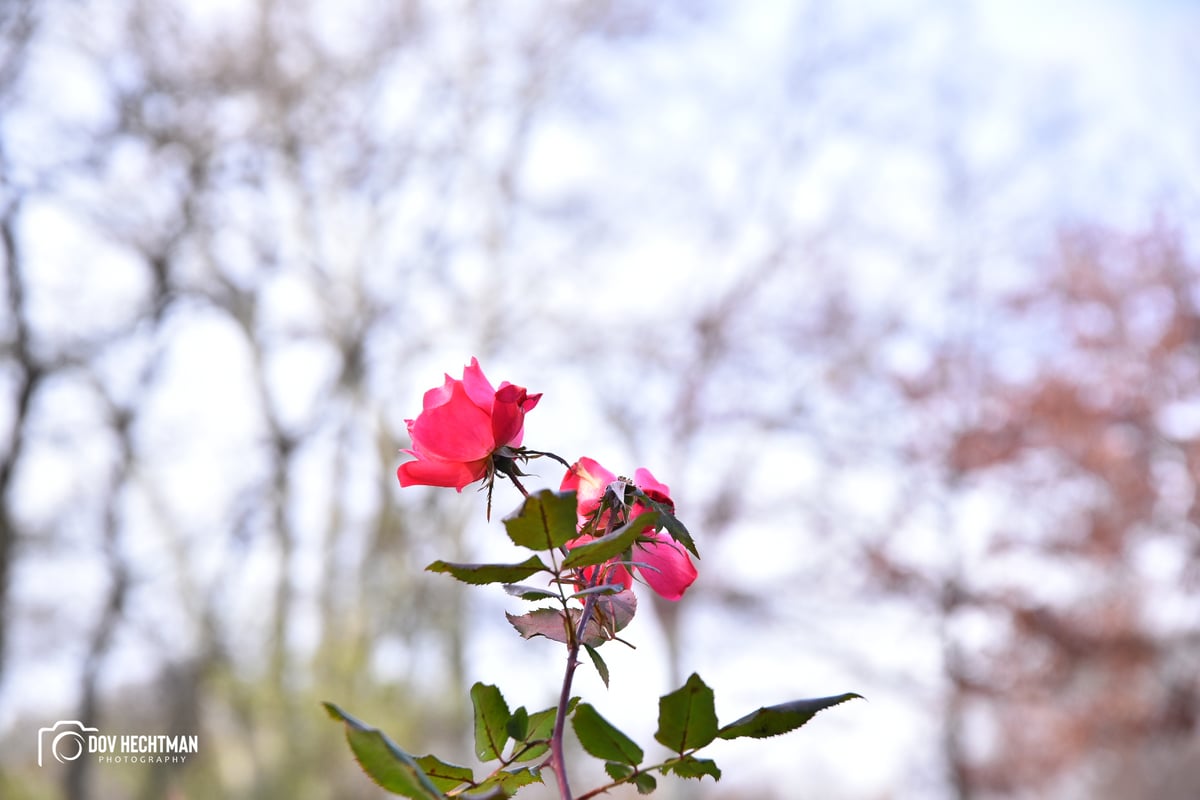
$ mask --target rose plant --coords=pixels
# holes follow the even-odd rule
[[[412,444],[397,471],[400,486],[426,485],[461,489],[478,481],[487,492],[489,518],[494,484],[506,477],[525,499],[502,523],[513,545],[534,552],[522,561],[505,564],[432,562],[427,569],[473,585],[500,584],[507,593],[535,607],[506,617],[524,639],[544,638],[564,644],[567,653],[556,706],[542,710],[511,709],[498,687],[480,682],[471,687],[476,758],[497,764],[483,774],[431,754],[414,757],[377,729],[356,719],[331,702],[324,705],[331,716],[344,723],[347,741],[366,774],[386,791],[418,800],[508,798],[530,784],[542,783],[545,769],[554,775],[561,800],[586,800],[628,783],[645,795],[655,790],[659,776],[720,780],[721,769],[697,753],[717,739],[774,737],[802,726],[819,711],[860,695],[847,693],[762,707],[724,726],[716,718],[713,691],[695,673],[677,690],[660,697],[655,740],[666,749],[663,758],[647,764],[644,749],[572,692],[573,679],[584,652],[607,687],[610,672],[598,649],[618,637],[636,615],[635,577],[668,601],[679,601],[696,579],[699,554],[691,534],[676,515],[669,489],[646,468],[637,469],[632,480],[615,474],[587,456],[570,463],[552,453],[523,447],[525,414],[535,408],[542,396],[505,381],[494,389],[474,357],[459,380],[446,376],[443,385],[425,392],[421,414],[406,423]],[[584,752],[603,761],[609,780],[577,796],[570,787],[564,744],[568,720]],[[520,465],[545,456],[567,468],[557,492],[546,488],[532,493],[522,485]]]

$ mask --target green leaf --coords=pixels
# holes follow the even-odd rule
[[[516,770],[501,770],[490,776],[477,787],[462,796],[474,800],[487,800],[511,797],[522,787],[535,783],[542,783],[540,772],[534,767],[523,767]]]
[[[528,730],[524,741],[530,741],[538,739],[546,739],[551,736],[557,711],[555,706],[529,715]],[[572,710],[579,698],[572,698],[568,708],[568,713]]]
[[[389,792],[415,800],[442,800],[445,796],[424,772],[412,756],[398,747],[379,730],[363,723],[344,712],[334,704],[326,702],[324,706],[331,718],[344,723],[347,741],[361,767],[374,782]]]
[[[606,663],[594,647],[588,644],[584,644],[585,649],[604,684],[608,689],[609,685],[609,671]]]
[[[522,744],[529,747],[514,759],[519,762],[533,760],[549,750],[548,742],[552,734],[557,712],[557,707],[552,707],[529,715],[527,734],[522,738]],[[569,716],[573,712],[579,701],[580,697],[571,697],[568,702],[566,712]]]
[[[644,755],[642,749],[623,733],[608,722],[589,704],[583,703],[578,706],[572,718],[572,722],[577,736],[585,751],[598,758],[636,766],[640,763]]]
[[[563,563],[565,568],[576,568],[601,564],[630,549],[640,534],[647,528],[656,525],[661,516],[656,512],[650,511],[639,515],[628,523],[612,533],[571,549]]]
[[[461,797],[471,800],[506,800],[511,795],[498,785],[498,781],[492,780],[487,783],[486,787],[480,787],[464,793]]]
[[[551,598],[558,598],[559,594],[551,590],[539,587],[517,584],[505,584],[503,587],[507,593],[525,600],[536,601]]]
[[[529,716],[525,707],[521,706],[513,712],[505,727],[506,732],[511,739],[518,742],[524,740],[528,732]]]
[[[445,762],[431,754],[414,759],[417,764],[436,786],[439,790],[446,791],[464,784],[474,784],[474,774],[470,768]]]
[[[545,754],[549,749],[549,733],[547,736],[540,739],[531,738],[526,741],[522,749],[517,750],[519,754],[513,760],[516,762],[524,762],[533,760]]]
[[[498,773],[500,784],[510,795],[515,793],[519,788],[536,783],[543,783],[539,768],[529,767],[516,770],[506,770]]]
[[[657,787],[657,781],[653,775],[649,773],[639,773],[633,779],[633,783],[637,789],[638,793],[644,795],[651,794]]]
[[[498,687],[477,682],[471,687],[470,694],[474,708],[474,728],[476,755],[482,762],[499,759],[508,740],[507,725],[511,716],[506,702]]]
[[[627,777],[633,773],[635,768],[627,764],[611,761],[606,761],[604,767],[606,772],[613,780],[618,781]]]
[[[680,543],[699,559],[700,557],[693,539],[686,527],[674,514],[672,506],[652,499],[641,490],[635,488],[635,496],[644,504],[661,514],[661,525],[671,537]]]
[[[716,737],[718,728],[713,692],[700,678],[697,674],[693,673],[682,688],[659,698],[659,726],[654,738],[662,744],[677,753],[702,747],[710,743]]]
[[[575,491],[558,493],[545,489],[527,497],[519,510],[503,520],[509,537],[516,545],[539,551],[559,548],[577,536],[577,501]]]
[[[525,579],[541,571],[549,570],[537,556],[532,556],[525,561],[518,564],[474,564],[452,563],[439,560],[426,567],[427,571],[438,573],[448,573],[458,580],[469,584],[478,585],[494,583],[514,583]]]
[[[799,700],[773,706],[761,708],[721,728],[717,734],[724,739],[732,739],[744,737],[757,738],[765,738],[789,732],[800,727],[809,721],[819,711],[855,698],[863,699],[861,695],[854,693],[847,693],[839,695],[812,699]]]
[[[664,765],[663,772],[672,772],[683,778],[701,778],[705,775],[709,775],[719,782],[721,775],[721,770],[712,759],[697,758],[693,755],[688,755],[671,761]]]

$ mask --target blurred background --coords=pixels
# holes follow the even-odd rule
[[[627,636],[638,648],[607,647],[613,688],[581,670],[578,688],[606,716],[649,745],[660,695],[697,670],[714,689],[723,722],[780,700],[856,691],[866,695],[779,739],[714,744],[721,782],[662,781],[662,798],[1194,798],[1200,767],[1200,7],[1188,0],[761,2],[324,0],[11,0],[0,5],[0,790],[3,798],[378,798],[318,702],[327,699],[385,729],[406,749],[472,764],[466,689],[475,679],[500,684],[512,705],[551,706],[562,667],[557,644],[519,641],[502,617],[520,601],[421,571],[432,559],[480,560],[512,554],[479,492],[398,488],[393,474],[423,393],[478,355],[487,374],[546,394],[525,425],[528,446],[598,460],[620,474],[645,465],[668,485],[701,550],[700,579],[681,605],[643,601]],[[37,763],[37,730],[74,719],[109,733],[199,735],[200,751],[182,765]],[[557,486],[562,472],[542,460],[528,486]],[[496,517],[520,499],[500,484]],[[578,787],[598,774],[580,758]]]

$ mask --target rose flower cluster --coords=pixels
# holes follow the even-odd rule
[[[525,388],[504,382],[494,389],[474,357],[459,380],[446,376],[443,385],[425,392],[422,411],[415,420],[405,420],[413,446],[404,452],[415,458],[399,466],[397,474],[401,486],[426,485],[461,489],[483,479],[489,487],[497,471],[508,474],[522,491],[512,459],[521,455],[525,414],[536,406],[542,394],[529,394]],[[669,535],[648,526],[639,536],[629,562],[615,560],[603,566],[603,582],[632,586],[632,570],[662,598],[679,600],[698,574],[686,550]],[[623,484],[630,483],[652,500],[673,510],[669,489],[644,468],[636,470],[633,481],[623,480],[591,458],[583,457],[569,467],[560,484],[561,491],[576,491],[579,528],[584,529],[600,509],[606,493],[613,489],[619,498],[624,498]],[[626,511],[625,519],[633,519],[648,508],[634,499]],[[568,545],[568,549],[592,541],[592,534],[583,533]],[[604,530],[610,520],[596,519],[594,530]]]

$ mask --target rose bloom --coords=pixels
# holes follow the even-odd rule
[[[633,548],[632,561],[647,565],[647,568],[634,567],[645,582],[658,594],[668,600],[677,601],[697,577],[697,571],[684,547],[668,534],[649,527],[640,536],[651,541],[639,541]],[[573,490],[577,492],[577,509],[581,524],[598,510],[607,487],[618,478],[594,460],[586,457],[578,460],[568,471],[559,488],[564,491]],[[668,487],[657,481],[647,468],[639,468],[635,473],[633,483],[649,497],[673,508]],[[622,563],[610,563],[605,568],[605,580],[610,583],[622,583],[627,589],[632,583],[632,576]],[[629,520],[648,510],[644,505],[634,502],[629,511]],[[593,537],[584,534],[572,542],[577,545],[591,541]]]
[[[476,358],[472,358],[460,381],[446,375],[443,385],[425,392],[423,410],[416,420],[405,420],[413,447],[404,451],[416,458],[399,466],[397,474],[401,486],[424,485],[453,487],[460,491],[467,485],[488,475],[493,453],[504,446],[520,447],[525,413],[535,407],[542,394],[529,395],[525,388],[504,382],[495,390],[480,368]]]

